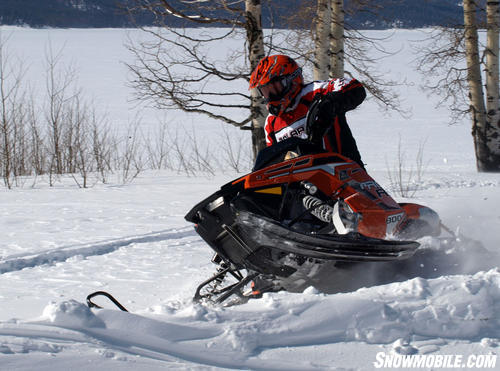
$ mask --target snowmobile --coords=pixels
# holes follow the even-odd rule
[[[185,216],[186,220],[195,224],[195,230],[215,252],[211,261],[217,265],[216,273],[197,287],[193,300],[222,303],[235,294],[234,304],[241,303],[253,298],[261,297],[264,292],[284,290],[299,292],[316,279],[322,279],[321,267],[333,263],[335,269],[347,267],[347,272],[353,272],[352,265],[380,262],[393,262],[404,261],[414,255],[420,244],[414,240],[424,236],[439,236],[443,226],[436,212],[425,206],[409,203],[398,203],[372,178],[360,164],[340,154],[326,151],[314,140],[292,137],[264,149],[258,153],[252,172],[230,182],[192,208]],[[98,290],[87,297],[87,306],[101,308],[91,300],[103,295],[122,310],[127,311],[111,294]],[[312,102],[306,119],[307,127],[318,122],[317,116],[322,96]],[[249,283],[252,289],[245,290]]]
[[[184,218],[194,224],[197,232],[215,252],[213,260],[218,266],[216,274],[200,284],[195,293],[194,300],[209,300],[220,304],[235,294],[241,299],[261,296],[264,291],[291,290],[302,282],[305,276],[313,276],[316,268],[326,261],[341,264],[402,260],[411,257],[419,246],[414,240],[426,235],[435,236],[440,234],[440,221],[436,212],[425,206],[408,203],[399,204],[357,163],[337,153],[327,152],[306,140],[293,137],[266,148],[259,153],[252,172],[230,182],[192,208]],[[244,288],[251,282],[255,285],[249,291]],[[227,285],[227,276],[234,282]]]

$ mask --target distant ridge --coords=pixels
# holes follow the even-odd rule
[[[51,27],[60,28],[101,28],[105,27],[116,28],[140,26],[153,24],[153,18],[147,13],[136,15],[136,23],[132,22],[130,18],[123,9],[131,0],[0,0],[0,24],[26,26],[37,28]],[[461,0],[377,0],[372,3],[380,9],[360,10],[354,9],[353,1],[346,0],[345,5],[347,10],[346,21],[350,28],[361,29],[414,28],[419,28],[440,25],[453,25],[462,24],[462,15]],[[299,0],[272,0],[272,4],[276,9],[273,19],[275,27],[284,27],[287,19],[292,17],[301,18],[300,14],[287,14],[292,9],[297,12]],[[183,21],[173,17],[168,21],[171,26],[181,26]],[[264,27],[270,27],[270,18],[264,9]],[[309,15],[302,18],[309,20]]]

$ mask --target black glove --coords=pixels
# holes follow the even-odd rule
[[[306,129],[308,136],[308,140],[315,144],[321,144],[322,138],[332,123],[334,117],[341,113],[341,94],[337,92],[332,92],[325,95],[317,94],[314,98],[310,106],[307,118]]]

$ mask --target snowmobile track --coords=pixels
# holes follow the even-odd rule
[[[37,254],[18,254],[9,256],[0,261],[0,274],[17,271],[27,268],[31,268],[43,265],[51,265],[59,262],[63,262],[75,256],[88,257],[109,254],[119,249],[133,244],[152,243],[166,240],[181,239],[187,237],[197,237],[197,235],[191,226],[180,228],[174,228],[142,235],[125,237],[92,243],[79,244],[70,246],[65,246],[49,250],[43,251]]]

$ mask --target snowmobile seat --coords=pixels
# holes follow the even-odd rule
[[[277,143],[260,151],[258,154],[252,171],[256,171],[268,166],[284,161],[287,153],[291,151],[296,153],[300,156],[325,152],[325,150],[318,146],[313,144],[305,139],[301,139],[296,137],[293,137]]]

